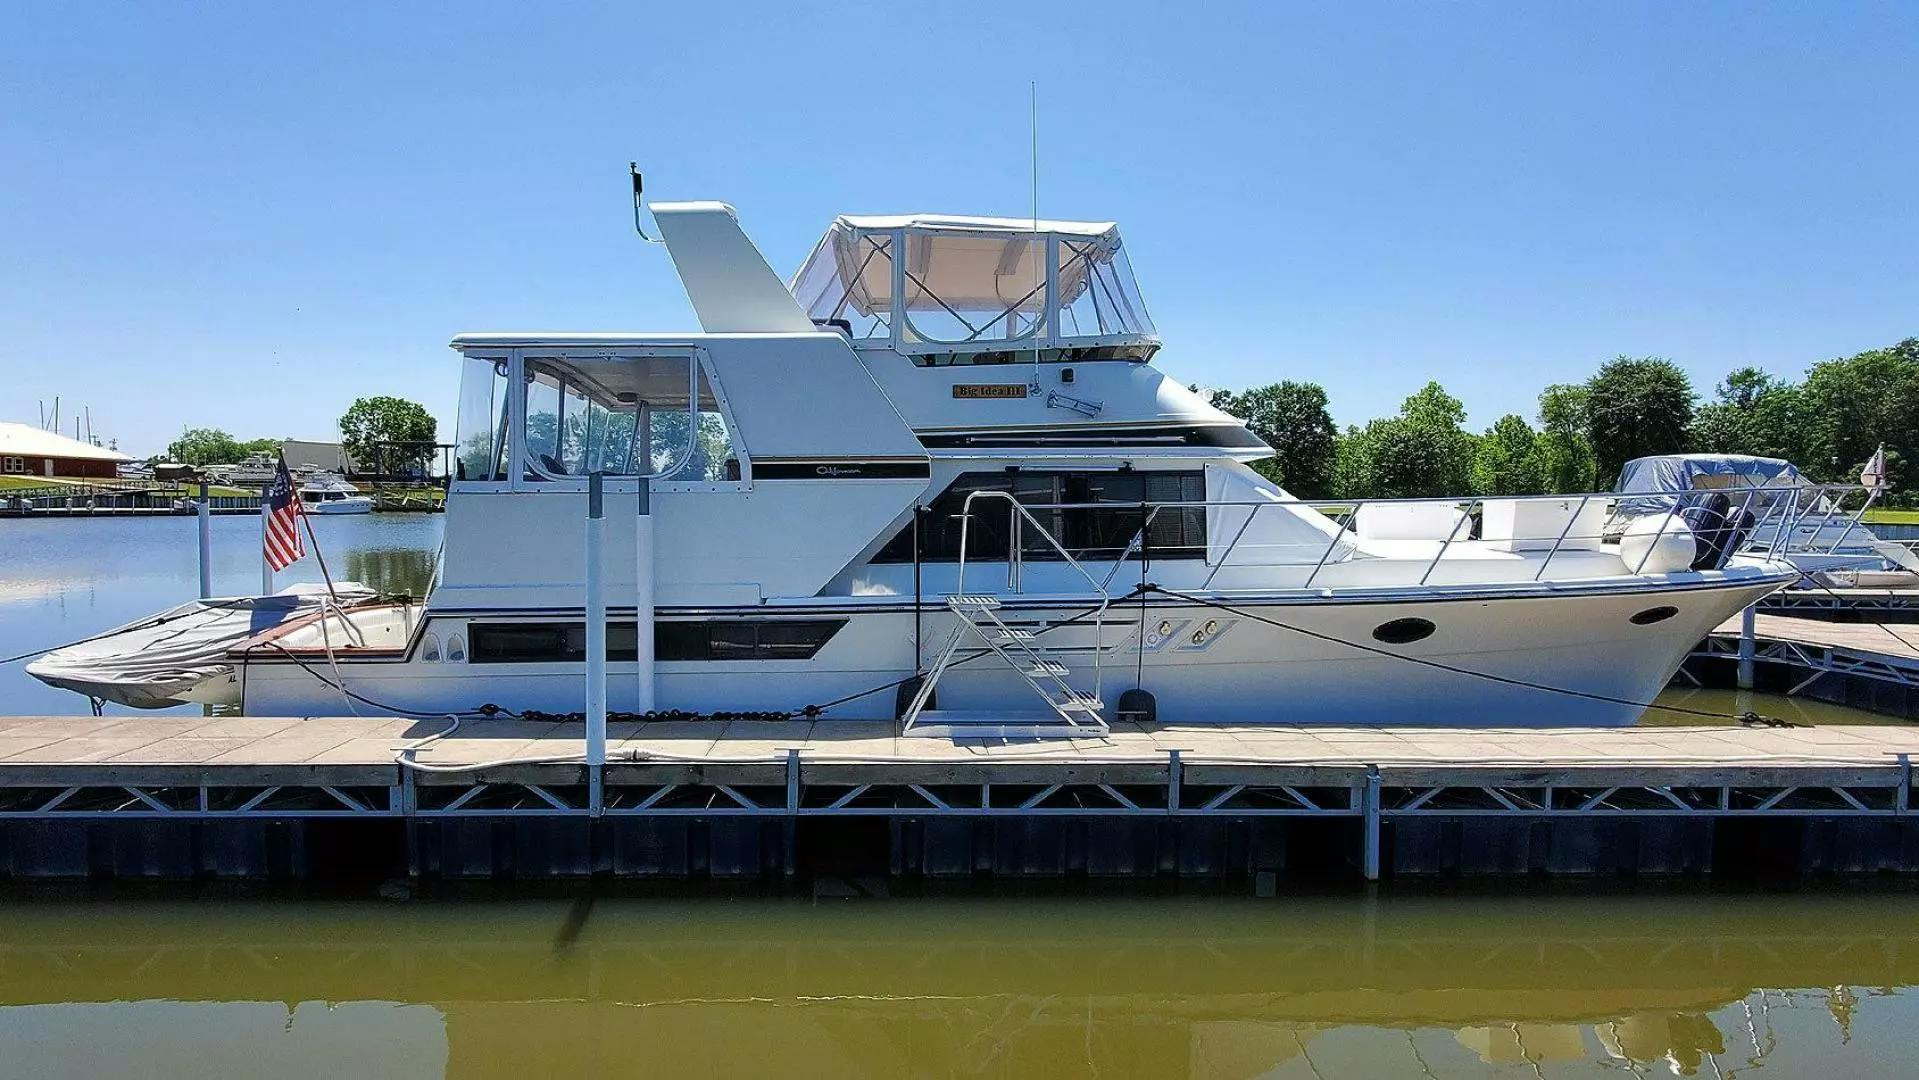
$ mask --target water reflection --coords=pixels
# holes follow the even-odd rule
[[[206,1076],[210,1053],[280,1075],[516,1076],[557,1074],[740,1075],[1192,1076],[1201,1077],[1736,1075],[1908,1075],[1919,933],[1909,897],[1700,897],[1358,900],[908,900],[828,903],[740,899],[367,903],[17,903],[0,908],[0,1044],[36,1075],[123,1072]]]

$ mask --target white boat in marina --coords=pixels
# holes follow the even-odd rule
[[[271,483],[275,476],[279,460],[277,455],[263,452],[248,453],[239,463],[207,466],[205,471],[207,475],[221,483],[242,487],[256,488]]]
[[[599,580],[608,610],[609,704],[615,711],[770,712],[899,721],[908,732],[940,734],[1096,734],[1122,715],[1180,722],[1537,725],[1632,722],[1708,630],[1796,577],[1792,567],[1760,557],[1735,560],[1670,515],[1611,530],[1613,495],[1301,503],[1247,467],[1272,452],[1238,420],[1211,407],[1153,365],[1160,348],[1115,224],[922,216],[837,218],[789,286],[780,281],[722,203],[658,204],[657,224],[703,328],[699,333],[471,333],[453,339],[462,375],[456,474],[450,485],[440,579],[424,604],[369,602],[302,615],[225,649],[225,671],[194,691],[258,715],[583,709],[590,473],[602,478],[605,512]]]
[[[317,473],[305,480],[297,491],[306,513],[326,515],[343,514],[363,514],[372,512],[375,500],[361,492],[358,487],[334,474]]]

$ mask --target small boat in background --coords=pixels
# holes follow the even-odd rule
[[[375,500],[361,492],[356,486],[336,475],[321,473],[313,476],[300,487],[299,494],[305,511],[314,514],[363,514],[372,512]]]
[[[1878,537],[1864,523],[1865,512],[1876,502],[1877,490],[1859,485],[1815,483],[1785,459],[1729,454],[1692,453],[1643,457],[1626,463],[1617,482],[1621,519],[1678,517],[1698,531],[1707,517],[1715,527],[1720,517],[1750,519],[1736,556],[1781,559],[1806,575],[1825,575],[1835,584],[1880,587],[1919,585],[1919,559],[1908,546]]]

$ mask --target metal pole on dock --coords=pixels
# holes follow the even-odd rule
[[[1754,688],[1754,670],[1756,650],[1756,603],[1743,609],[1741,616],[1741,629],[1738,647],[1737,672],[1736,676],[1737,688],[1743,690],[1750,690]]]
[[[199,495],[197,505],[199,596],[203,599],[213,596],[211,581],[211,564],[210,505],[207,480],[202,479],[199,483]]]
[[[1382,787],[1380,771],[1378,765],[1368,765],[1365,780],[1365,785],[1361,792],[1362,812],[1362,870],[1365,881],[1372,882],[1380,879],[1381,847],[1381,809]]]
[[[603,502],[603,474],[597,470],[588,475],[588,505],[585,525],[586,659],[586,750],[590,811],[597,816],[603,805],[602,773],[606,755],[607,686],[607,635],[603,572],[604,517]]]
[[[268,496],[268,488],[263,487],[261,491],[260,508],[261,540],[261,596],[271,595],[274,590],[273,577],[274,573],[271,563],[266,556],[266,545],[271,511]]]
[[[636,693],[634,711],[643,715],[656,709],[655,660],[655,531],[650,509],[650,478],[642,477],[636,481],[635,559],[635,637]]]

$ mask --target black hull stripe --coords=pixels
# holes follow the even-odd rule
[[[754,482],[765,481],[859,479],[929,479],[931,466],[926,460],[906,461],[871,461],[836,459],[755,459],[751,465]]]
[[[1772,577],[1619,588],[1576,589],[1563,586],[1527,592],[1468,592],[1442,594],[1327,597],[1316,593],[1301,595],[1222,593],[1205,594],[1207,599],[1240,607],[1354,607],[1384,604],[1483,603],[1506,601],[1540,601],[1592,596],[1672,595],[1678,593],[1726,591],[1789,581],[1789,576]],[[733,615],[764,618],[893,613],[910,613],[915,609],[910,599],[882,604],[852,605],[828,601],[817,604],[702,606],[657,606],[655,615],[662,618]],[[441,609],[424,612],[427,617],[582,616],[584,608]],[[1001,610],[1022,611],[1082,610],[1098,602],[1096,597],[1056,596],[1043,599],[1002,598]],[[1139,599],[1114,597],[1109,613],[1115,621],[1140,607]],[[1155,594],[1145,601],[1148,608],[1194,607],[1193,602]],[[929,595],[920,605],[923,612],[935,613],[947,610],[941,597]],[[608,606],[609,616],[634,613],[632,607]]]
[[[1124,426],[1064,425],[1042,429],[983,429],[915,433],[928,449],[1014,448],[1025,449],[1064,448],[1116,448],[1193,447],[1270,450],[1267,445],[1245,428],[1235,425],[1171,425]]]

